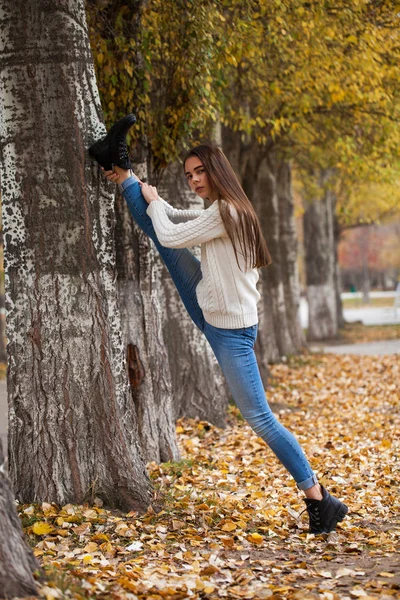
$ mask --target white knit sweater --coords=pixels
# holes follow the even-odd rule
[[[202,210],[183,210],[175,209],[159,197],[159,200],[150,202],[147,212],[151,219],[159,241],[163,246],[171,248],[187,248],[201,244],[201,264],[202,278],[196,287],[196,294],[206,322],[215,327],[226,329],[238,329],[258,324],[257,304],[260,298],[256,285],[259,278],[258,269],[246,268],[239,244],[237,248],[239,261],[242,270],[238,268],[233,247],[222,220],[219,209],[218,201],[213,202],[209,208]],[[233,217],[237,216],[235,208],[230,207]]]

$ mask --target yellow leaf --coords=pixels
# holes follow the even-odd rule
[[[214,591],[215,587],[216,586],[210,585],[209,584],[204,587],[203,592],[206,594],[210,594]]]
[[[54,527],[48,523],[46,522],[37,522],[33,525],[32,530],[36,535],[46,535],[54,531]]]
[[[260,534],[256,533],[252,533],[247,536],[247,540],[254,544],[259,545],[263,543],[263,538]]]
[[[70,530],[64,529],[58,529],[54,532],[58,535],[62,537],[68,537],[70,534]]]
[[[90,542],[82,549],[88,553],[90,553],[95,551],[98,549],[98,545],[94,542]]]
[[[232,531],[236,529],[236,524],[231,521],[226,522],[221,528],[224,531],[228,531],[228,532]]]
[[[82,561],[86,564],[90,563],[92,561],[93,557],[93,556],[89,554],[85,554],[87,555],[83,556]]]
[[[380,445],[382,449],[383,448],[386,449],[391,448],[392,444],[391,440],[385,439],[383,440],[382,441]]]

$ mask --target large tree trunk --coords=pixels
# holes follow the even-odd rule
[[[273,260],[272,266],[260,270],[259,290],[261,294],[259,305],[259,331],[256,347],[257,356],[262,377],[266,385],[268,376],[268,363],[281,361],[281,357],[298,353],[305,344],[304,337],[299,319],[300,292],[297,268],[297,233],[295,228],[290,166],[278,157],[273,146],[264,147],[251,140],[244,141],[240,135],[224,127],[223,132],[223,147],[229,159],[256,211]]]
[[[159,257],[157,279],[161,279],[163,283],[162,291],[165,314],[163,329],[169,357],[175,410],[175,416],[198,417],[220,427],[225,427],[225,417],[229,394],[226,383],[209,344],[204,336],[192,322],[177,292],[170,276]],[[159,186],[160,195],[176,207],[186,209],[192,208],[199,209],[205,208],[203,201],[192,196],[182,175],[182,165],[175,163],[166,170]],[[192,248],[191,251],[200,258],[199,248]]]
[[[316,198],[306,200],[306,209],[304,215],[304,236],[307,290],[307,298],[309,310],[309,323],[307,337],[308,341],[333,338],[337,336],[338,329],[336,287],[335,280],[335,254],[334,219],[336,199],[334,192],[327,187],[327,181],[330,176],[330,171],[323,171],[319,174],[318,182],[322,192],[320,199]]]
[[[5,325],[5,296],[4,277],[4,273],[3,268],[0,272],[0,362],[6,363],[7,359],[6,348]],[[3,247],[4,243],[3,238],[3,229],[1,224],[0,226],[0,251],[3,252]]]
[[[118,282],[123,332],[124,345],[126,349],[130,386],[138,422],[139,434],[143,455],[147,461],[165,462],[179,459],[179,454],[176,439],[174,422],[177,404],[180,398],[180,389],[171,385],[171,369],[179,359],[179,356],[172,356],[169,364],[167,351],[162,326],[169,315],[163,315],[160,303],[163,295],[163,287],[156,263],[154,246],[132,219],[124,199],[118,193],[116,205],[116,247]],[[147,169],[144,160],[136,168],[139,178],[145,178]],[[175,391],[172,397],[172,387]]]
[[[9,448],[10,474],[17,497],[23,502],[46,500],[61,504],[72,502],[80,503],[97,495],[109,505],[129,509],[145,509],[151,499],[151,487],[140,451],[135,411],[128,384],[115,282],[115,267],[113,243],[113,198],[108,187],[98,181],[98,167],[89,160],[85,148],[105,130],[98,120],[101,112],[88,38],[83,1],[61,0],[56,3],[40,0],[33,3],[16,0],[1,4],[1,49],[2,53],[0,107],[2,147],[1,172],[5,242],[7,328],[9,363],[7,386],[9,399]],[[16,26],[16,15],[23,27]]]
[[[127,358],[130,386],[137,417],[141,447],[146,461],[162,462],[179,459],[174,423],[175,410],[167,354],[162,329],[163,316],[160,304],[160,289],[163,283],[156,278],[153,246],[131,218],[126,204],[121,195],[117,194],[116,203],[116,261],[124,346]],[[107,44],[108,52],[112,53],[115,65],[126,60],[126,55],[119,42],[120,25],[115,22],[124,17],[124,34],[130,39],[130,53],[129,62],[135,73],[134,82],[129,83],[129,92],[120,88],[116,102],[115,114],[132,112],[131,95],[139,99],[148,80],[136,75],[145,71],[140,50],[141,12],[145,1],[137,0],[129,3],[129,8],[123,0],[110,0],[100,3],[96,0],[90,0],[86,2],[92,34],[92,42],[98,53],[103,52],[103,42]],[[148,178],[148,143],[143,139],[136,145],[135,168],[140,178]],[[100,89],[109,90],[109,76],[101,66],[97,72]],[[146,107],[135,102],[134,110],[140,114]],[[111,97],[106,95],[103,102],[107,105]]]
[[[37,595],[37,588],[32,574],[39,566],[31,550],[24,540],[21,523],[16,511],[14,498],[9,480],[6,473],[2,445],[0,440],[0,598],[10,598]]]

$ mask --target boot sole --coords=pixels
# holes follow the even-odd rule
[[[95,160],[107,171],[113,169],[112,163],[105,158],[110,154],[109,145],[110,144],[105,141],[107,136],[104,138],[96,142],[90,146],[88,151],[90,156]]]

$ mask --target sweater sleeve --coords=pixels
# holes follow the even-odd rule
[[[152,201],[147,208],[147,213],[151,219],[159,241],[163,246],[173,248],[186,248],[198,245],[219,237],[228,237],[226,230],[221,217],[217,200],[207,210],[199,211],[200,215],[189,221],[176,224],[171,221],[167,213],[167,210],[163,202],[157,201]]]
[[[165,212],[172,222],[176,224],[188,221],[194,219],[198,217],[202,214],[203,210],[197,210],[191,209],[187,210],[181,209],[177,209],[173,207],[159,196],[159,201],[161,201],[165,208]]]

